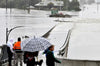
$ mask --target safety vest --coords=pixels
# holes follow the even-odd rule
[[[13,49],[16,50],[21,50],[21,41],[19,41],[15,43]]]

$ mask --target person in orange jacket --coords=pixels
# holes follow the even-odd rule
[[[14,56],[15,54],[15,65],[18,66],[18,60],[20,60],[20,66],[22,66],[22,57],[23,55],[21,49],[21,38],[19,37],[17,42],[15,43],[13,48],[15,52]]]

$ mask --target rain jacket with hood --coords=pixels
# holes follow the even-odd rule
[[[62,63],[54,57],[54,53],[52,51],[48,50],[48,52],[46,54],[46,62],[47,66],[55,66],[55,62],[60,63]]]

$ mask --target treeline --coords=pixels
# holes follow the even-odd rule
[[[65,9],[72,11],[70,10],[80,11],[81,9],[80,10],[80,5],[78,0],[73,0],[71,1],[67,0],[63,0],[64,2],[64,10],[67,10]]]
[[[33,6],[39,2],[41,1],[39,0],[7,0],[7,2],[6,4],[6,0],[0,0],[0,6],[1,8],[5,8],[7,6],[9,8],[15,8],[26,9],[24,8],[31,6],[29,5],[33,5]]]
[[[31,6],[29,5],[33,6],[41,1],[42,0],[7,0],[7,5],[6,4],[6,0],[0,0],[0,6],[1,8],[5,8],[6,6],[9,8],[14,8],[27,9],[25,8]],[[64,1],[64,5],[63,10],[74,10],[79,11],[80,9],[80,5],[78,1],[79,0],[73,0],[70,2],[69,0],[62,0],[63,1]],[[58,1],[62,1],[60,0],[58,0]]]
[[[80,7],[79,1],[77,0],[72,0],[69,4],[68,10],[72,10],[79,11],[81,10]]]

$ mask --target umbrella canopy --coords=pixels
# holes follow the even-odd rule
[[[21,42],[21,50],[24,51],[32,52],[44,50],[51,46],[51,43],[46,39],[42,37],[38,38],[34,38],[36,37],[32,38],[29,38]]]

